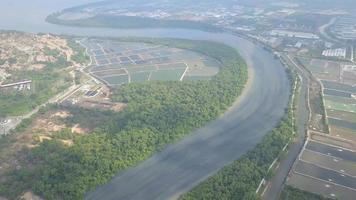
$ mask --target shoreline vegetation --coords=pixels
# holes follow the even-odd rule
[[[50,15],[46,17],[46,22],[59,25],[77,27],[92,27],[115,28],[120,29],[155,28],[174,28],[191,29],[195,29],[210,32],[221,32],[221,29],[213,25],[207,23],[201,22],[197,22],[185,20],[164,20],[147,18],[143,17],[125,16],[114,16],[110,15],[102,14],[87,18],[82,19],[70,20],[63,20],[58,18],[63,12],[58,12]]]
[[[180,200],[197,200],[232,199],[255,200],[259,199],[259,196],[256,191],[262,179],[269,179],[273,177],[273,171],[269,168],[276,158],[279,158],[284,155],[284,147],[294,138],[296,130],[294,113],[296,108],[296,102],[291,99],[289,108],[287,109],[284,117],[277,127],[264,137],[262,141],[253,149],[248,152],[239,159],[221,169],[216,173],[187,193],[183,194],[180,198]],[[293,83],[291,90],[300,84],[296,75],[296,74],[287,68],[288,74],[290,79]],[[293,93],[298,92],[295,90],[291,95],[293,98]],[[297,98],[296,94],[293,99]]]
[[[316,194],[301,190],[290,186],[286,186],[284,190],[281,193],[281,200],[306,200],[304,199],[311,200],[334,200],[336,199],[326,197]]]
[[[66,130],[57,132],[52,140],[46,140],[36,147],[31,149],[24,148],[21,153],[24,159],[20,164],[20,168],[12,170],[3,177],[0,182],[0,194],[14,200],[26,191],[31,191],[46,199],[82,199],[86,192],[108,181],[118,173],[143,161],[162,149],[167,145],[178,141],[189,134],[194,130],[217,118],[233,104],[244,88],[248,76],[246,64],[234,48],[219,43],[177,39],[137,39],[140,41],[153,42],[158,44],[193,50],[219,60],[223,66],[217,75],[208,81],[160,82],[150,82],[129,84],[113,91],[113,101],[127,103],[126,109],[118,113],[110,113],[111,117],[96,128],[92,133],[85,135],[74,135]],[[59,141],[67,139],[73,140],[73,145],[68,147]],[[96,115],[101,111],[93,110],[86,110],[86,116]],[[6,141],[10,138],[4,137],[1,141]],[[20,125],[22,130],[27,128]]]

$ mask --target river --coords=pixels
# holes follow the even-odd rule
[[[67,7],[74,6],[72,0],[53,0],[49,1],[41,0],[1,0],[0,5],[0,29],[15,30],[36,33],[40,32],[58,34],[66,34],[82,36],[103,36],[118,37],[122,36],[163,37],[206,40],[224,43],[236,48],[248,64],[251,83],[237,103],[223,116],[205,126],[176,144],[169,145],[166,149],[135,167],[119,174],[108,183],[89,193],[86,199],[135,199],[139,200],[176,199],[181,194],[188,191],[224,166],[239,158],[261,141],[264,136],[277,125],[283,116],[289,100],[290,92],[290,82],[287,78],[284,66],[269,52],[247,40],[228,33],[210,33],[196,30],[178,29],[138,29],[124,30],[105,28],[86,28],[68,27],[49,24],[44,21],[45,17],[49,14]],[[85,0],[76,0],[75,5],[93,1]]]

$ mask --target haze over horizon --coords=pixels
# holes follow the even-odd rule
[[[356,189],[356,7],[354,0],[94,0],[0,0],[0,200],[50,200],[55,199],[124,200],[355,200]]]

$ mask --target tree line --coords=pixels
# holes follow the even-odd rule
[[[292,109],[295,109],[295,105],[291,105],[279,125],[267,135],[263,139],[255,148],[231,164],[225,167],[189,192],[183,195],[180,199],[183,200],[213,200],[217,199],[252,200],[256,200],[260,198],[256,192],[260,182],[264,178],[270,178],[272,175],[270,170],[269,172],[269,167],[277,157],[281,156],[284,147],[293,137],[296,130],[293,124],[294,118]],[[296,85],[296,76],[291,72],[289,72],[290,77]]]
[[[205,54],[222,62],[223,66],[218,74],[209,81],[195,81],[149,82],[128,84],[114,91],[113,97],[114,101],[127,103],[127,108],[119,113],[111,113],[110,118],[98,126],[93,133],[83,136],[61,133],[57,134],[63,139],[70,138],[75,143],[71,147],[65,146],[57,139],[46,141],[34,149],[23,150],[26,160],[22,165],[31,167],[24,167],[18,170],[14,170],[7,175],[4,182],[0,186],[0,194],[14,199],[24,191],[29,189],[46,199],[82,199],[86,192],[106,182],[119,172],[133,166],[146,159],[169,144],[177,141],[203,125],[216,118],[230,106],[241,92],[247,80],[247,67],[235,49],[221,44],[210,42],[183,40],[156,40],[144,40],[180,48],[185,48]]]

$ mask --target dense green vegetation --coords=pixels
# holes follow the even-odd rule
[[[11,92],[0,92],[0,109],[3,115],[10,116],[16,116],[24,114],[33,110],[36,106],[40,105],[45,102],[56,94],[62,91],[69,86],[71,82],[71,78],[65,73],[56,71],[56,69],[60,68],[65,66],[66,62],[61,61],[58,63],[49,63],[47,67],[42,71],[20,71],[12,72],[12,78],[15,80],[32,80],[31,90],[24,89],[23,91]]]
[[[267,178],[271,176],[270,171],[268,171],[270,165],[276,158],[282,154],[282,150],[294,135],[295,129],[293,126],[293,121],[294,119],[292,109],[294,109],[294,105],[293,105],[279,125],[271,133],[264,137],[261,143],[257,145],[254,149],[250,151],[245,155],[231,164],[223,168],[219,172],[208,179],[189,192],[185,194],[180,198],[183,200],[198,200],[202,199],[206,200],[210,199],[212,200],[219,199],[250,200],[259,199],[256,193],[256,190],[260,182],[263,178]]]
[[[56,49],[51,49],[47,47],[45,47],[44,50],[44,54],[50,56],[56,57],[60,56],[60,51]]]
[[[139,17],[123,16],[103,15],[99,15],[92,17],[83,19],[73,20],[62,20],[57,17],[61,14],[60,13],[56,13],[47,17],[46,21],[50,23],[64,25],[69,26],[92,27],[106,27],[123,29],[128,28],[178,28],[197,29],[207,31],[216,32],[220,30],[218,28],[206,23],[184,20],[162,20],[149,18]]]
[[[212,120],[227,109],[241,92],[247,79],[247,72],[246,65],[239,56],[235,49],[224,45],[210,42],[203,42],[184,40],[160,40],[148,41],[198,51],[219,60],[224,66],[217,75],[208,81],[162,82],[152,82],[138,83],[126,85],[114,92],[114,100],[128,103],[126,110],[119,113],[112,113],[107,121],[99,125],[93,133],[83,136],[74,135],[63,132],[56,134],[64,139],[68,138],[74,141],[74,145],[69,147],[65,146],[58,140],[45,141],[39,146],[31,150],[24,150],[26,160],[23,165],[28,167],[13,171],[6,176],[4,182],[0,184],[0,194],[14,199],[25,190],[31,190],[47,199],[82,199],[85,192],[100,184],[105,183],[118,172],[135,165],[144,160],[170,143],[177,141],[197,128]]]
[[[84,51],[84,49],[81,45],[74,41],[74,39],[68,39],[68,45],[74,52],[74,54],[71,59],[75,62],[78,63],[84,64],[88,63],[89,59],[90,59],[88,54]]]
[[[333,200],[330,198],[324,197],[316,194],[294,188],[290,186],[286,186],[282,192],[281,195],[280,200]]]

